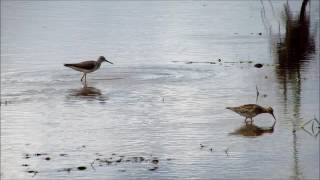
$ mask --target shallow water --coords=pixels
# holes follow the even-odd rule
[[[299,126],[314,118],[319,119],[319,33],[314,34],[316,49],[299,62],[298,66],[283,66],[278,60],[274,45],[278,36],[278,25],[285,1],[264,2],[262,7],[261,1],[189,1],[185,2],[105,1],[85,2],[62,1],[48,2],[44,1],[16,2],[1,1],[1,179],[212,179],[248,179],[319,179],[319,138],[317,124],[311,122],[303,129]],[[277,121],[272,132],[273,119],[271,115],[264,114],[256,117],[253,125],[245,126],[243,118],[224,107],[255,103],[273,107]],[[94,59],[102,54],[115,65],[103,64],[100,70],[88,75],[88,88],[80,83],[81,74],[63,66],[63,63],[77,62],[84,59]],[[147,158],[142,162],[115,162],[108,165],[93,161],[98,158],[120,158],[127,159],[138,157]],[[311,1],[310,15],[311,31],[319,20],[319,2]],[[262,17],[263,7],[268,21],[274,30],[270,32],[265,28]],[[293,12],[298,13],[301,3],[289,2]],[[160,162],[156,165],[146,159],[157,158]],[[254,63],[264,63],[262,68],[255,68]],[[85,171],[76,170],[80,166],[87,166]],[[286,33],[282,22],[281,37]],[[261,95],[256,99],[256,85]],[[72,168],[70,172],[64,171],[63,168]],[[48,153],[38,157],[35,153]],[[33,170],[39,173],[27,173]]]

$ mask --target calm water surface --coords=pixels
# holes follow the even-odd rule
[[[310,23],[307,47],[296,61],[288,61],[292,56],[281,56],[293,47],[283,43],[287,37],[286,24],[282,17],[285,1],[227,1],[191,1],[179,2],[157,1],[150,2],[140,1],[90,1],[41,1],[17,2],[1,1],[1,179],[216,179],[319,179],[319,130],[316,123],[308,123],[303,130],[300,125],[314,118],[319,119],[319,32],[317,28],[319,20],[319,1],[314,1],[306,8]],[[243,123],[243,118],[224,107],[256,102],[262,106],[273,106],[277,120],[272,129],[273,117],[267,114],[256,117],[253,125],[247,126]],[[102,54],[115,65],[103,64],[100,70],[88,76],[88,88],[83,87],[80,81],[81,74],[63,66],[63,63],[71,63],[89,59],[96,59]],[[301,1],[290,2],[290,11],[295,18],[300,11]],[[95,159],[110,158],[123,159],[121,163],[101,164]],[[145,157],[145,162],[123,161],[135,157]],[[156,165],[146,160],[156,158],[160,162]],[[260,69],[254,67],[254,63],[264,63]],[[87,166],[83,172],[76,169],[80,166]],[[256,99],[256,85],[261,95]],[[69,173],[63,168],[72,168]],[[39,152],[47,155],[35,156]]]

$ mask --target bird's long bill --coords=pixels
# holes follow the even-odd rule
[[[270,115],[272,115],[275,120],[276,120],[276,119],[273,113]]]
[[[113,63],[107,60],[104,60],[107,62],[111,64],[113,64]]]

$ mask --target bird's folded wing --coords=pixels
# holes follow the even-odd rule
[[[96,61],[84,61],[84,62],[73,64],[68,64],[68,66],[72,66],[77,68],[86,69],[93,69],[96,65]]]

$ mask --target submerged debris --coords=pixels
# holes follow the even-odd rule
[[[113,152],[111,156],[107,157],[99,153],[95,153],[96,156],[90,164],[93,170],[97,170],[95,168],[99,166],[101,167],[103,166],[114,165],[114,166],[126,163],[143,163],[147,165],[146,169],[150,171],[154,171],[159,168],[160,158],[156,157],[151,154],[147,156],[129,156],[121,155],[114,153]],[[89,165],[80,165],[82,166],[77,166],[70,168],[65,168],[55,170],[58,172],[66,172],[70,173],[73,170],[83,171],[88,169]],[[26,153],[23,157],[26,158],[31,158],[32,156],[36,156],[49,155],[46,153],[42,153],[30,154]],[[32,173],[35,175],[34,176],[39,172],[35,170],[31,170],[27,169],[26,173]],[[51,160],[51,157],[47,156],[40,158],[47,161]],[[28,164],[22,164],[21,166],[27,167],[31,166]],[[60,152],[59,156],[67,156],[67,154],[61,153]],[[120,169],[117,171],[122,172],[126,172],[126,170],[124,169]],[[170,161],[173,159],[171,158],[167,158],[166,161]]]
[[[83,170],[87,169],[86,166],[80,166],[76,168],[79,170]]]
[[[64,168],[60,170],[58,170],[58,172],[62,172],[67,171],[65,172],[71,173],[69,172],[73,169],[71,168]]]
[[[31,170],[26,171],[29,173],[33,173],[35,175],[31,176],[34,177],[38,172],[39,171]]]
[[[159,162],[159,160],[157,159],[153,159],[151,162],[154,164],[158,164]]]
[[[258,63],[254,65],[254,67],[259,68],[263,67],[263,64],[259,63]]]
[[[159,168],[158,166],[154,166],[154,167],[148,169],[149,171],[153,171]]]
[[[200,149],[204,148],[205,146],[202,144],[200,144]]]
[[[24,157],[25,159],[29,159],[30,158],[30,154],[25,154]]]

